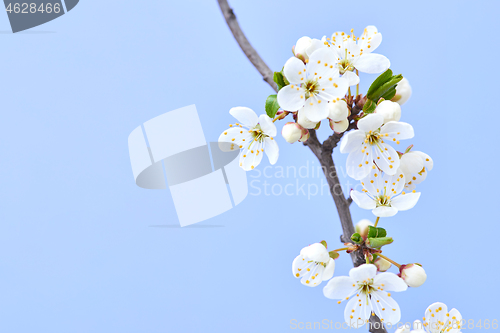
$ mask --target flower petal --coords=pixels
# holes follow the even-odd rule
[[[264,133],[265,134],[272,137],[276,136],[277,132],[277,130],[275,125],[272,120],[267,114],[263,114],[259,116],[259,123]]]
[[[331,48],[327,47],[321,47],[315,50],[309,57],[309,61],[306,67],[307,68],[308,76],[309,78],[313,77],[321,82],[322,81],[328,80],[331,78],[337,78],[339,74],[337,63],[337,56],[335,52]]]
[[[279,156],[279,148],[277,142],[272,138],[268,137],[264,139],[264,151],[268,157],[270,164],[273,165],[276,163]]]
[[[256,113],[251,109],[247,107],[234,107],[230,109],[229,113],[234,117],[243,125],[249,128],[255,127],[257,125],[258,121],[258,117]]]
[[[413,128],[410,124],[403,122],[399,122],[391,121],[384,125],[381,129],[381,134],[383,134],[384,138],[388,137],[392,139],[395,143],[397,140],[409,139],[414,137],[414,132]]]
[[[364,73],[373,74],[380,73],[386,71],[390,67],[390,63],[389,59],[384,56],[379,54],[369,53],[364,53],[357,59],[354,65],[359,71]]]
[[[348,325],[354,328],[359,328],[366,324],[370,317],[372,309],[371,303],[368,297],[362,294],[358,294],[361,296],[355,296],[348,302],[344,311],[344,319]]]
[[[452,329],[448,332],[450,333],[459,333],[462,323],[462,316],[460,312],[457,309],[453,308],[449,313],[447,325]]]
[[[355,149],[361,149],[361,145],[363,144],[365,137],[364,131],[356,130],[355,131],[348,132],[342,139],[340,146],[340,152],[343,153],[349,153]]]
[[[391,200],[391,206],[395,208],[399,211],[403,211],[408,210],[414,207],[418,201],[420,197],[421,193],[417,192],[418,193],[409,193],[402,195],[400,195],[392,199]]]
[[[240,154],[240,166],[246,171],[252,170],[259,165],[261,161],[263,156],[263,152],[262,143],[253,140],[251,145],[249,144],[245,146],[242,150]]]
[[[401,313],[400,308],[396,301],[385,291],[376,291],[371,294],[372,298],[372,302],[373,310],[385,325],[396,325],[400,321],[401,317]]]
[[[378,147],[374,147],[374,159],[378,167],[383,171],[389,175],[395,175],[400,165],[400,161],[399,156],[397,152],[394,148],[389,145],[385,143],[380,143]]]
[[[320,91],[318,95],[321,99],[331,102],[334,98],[338,101],[345,96],[349,88],[348,81],[342,77],[338,77],[331,80],[325,81],[320,83]]]
[[[304,63],[299,59],[295,57],[291,57],[284,65],[283,72],[288,81],[293,84],[299,84],[304,82],[306,75],[306,70],[305,72],[306,67]]]
[[[360,81],[360,80],[359,76],[354,73],[350,71],[348,71],[344,73],[342,77],[346,79],[348,82],[349,86],[357,85]]]
[[[409,152],[404,154],[401,158],[401,163],[404,163],[407,169],[412,173],[417,173],[421,171],[424,167],[424,159],[416,152]]]
[[[444,325],[440,323],[445,323],[448,317],[445,315],[448,313],[446,304],[440,302],[436,302],[429,306],[425,312],[424,319],[424,324],[428,330],[432,333],[440,333],[442,330]]]
[[[433,162],[432,158],[428,155],[424,153],[419,151],[415,151],[414,153],[419,155],[423,158],[425,167],[428,171],[432,170],[433,166]]]
[[[350,277],[346,276],[337,276],[330,280],[327,284],[323,289],[324,296],[330,299],[339,299],[343,300],[349,297],[355,293],[357,289],[356,285],[356,281]]]
[[[381,287],[381,289],[388,291],[392,291],[397,292],[406,291],[408,287],[402,278],[393,273],[388,272],[384,272],[378,274],[374,279],[373,283],[374,287]]]
[[[320,100],[316,96],[312,96],[306,100],[304,107],[298,112],[304,112],[304,116],[305,116],[310,120],[314,122],[318,122],[327,118],[329,113],[328,103]]]
[[[329,263],[328,261],[326,268],[325,266],[325,271],[324,271],[322,280],[325,281],[330,280],[333,276],[335,269],[335,260],[331,258],[330,257]]]
[[[371,212],[376,216],[379,217],[390,217],[396,215],[398,211],[397,209],[393,207],[381,206],[376,208]]]
[[[367,145],[360,147],[356,150],[350,152],[346,162],[347,172],[350,177],[356,180],[360,180],[368,176],[373,167],[373,161],[372,146]]]
[[[359,266],[351,269],[349,273],[349,275],[353,280],[358,281],[363,281],[374,278],[375,277],[377,272],[377,268],[375,265],[369,264],[363,264]]]
[[[365,209],[371,209],[369,210],[375,209],[376,205],[376,202],[366,194],[352,189],[351,193],[351,197],[353,200],[360,208]]]
[[[323,281],[322,278],[325,268],[323,265],[319,264],[313,263],[314,265],[310,268],[306,268],[302,277],[301,282],[304,285],[311,287],[315,287],[319,285]]]
[[[221,134],[218,140],[220,149],[226,152],[236,150],[243,148],[243,143],[252,141],[252,137],[248,130],[240,127],[236,126],[228,129]]]
[[[303,107],[305,103],[305,93],[302,88],[292,84],[284,87],[278,92],[277,97],[278,103],[281,108],[287,111],[296,111]]]
[[[374,131],[381,127],[384,121],[384,117],[382,115],[378,114],[369,114],[360,120],[359,120],[357,125],[359,129],[365,132]]]

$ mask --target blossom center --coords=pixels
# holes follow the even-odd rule
[[[317,80],[312,79],[308,79],[304,84],[304,89],[306,93],[306,99],[317,94],[319,91],[319,84]]]
[[[265,134],[261,128],[260,124],[257,124],[255,127],[249,130],[254,140],[252,142],[254,141],[261,142],[267,137],[269,136]]]
[[[377,202],[377,207],[382,206],[386,206],[390,207],[390,196],[388,196],[384,194],[382,194],[375,198]]]
[[[344,75],[343,74],[348,71],[353,71],[354,69],[354,67],[350,61],[351,60],[345,59],[343,59],[339,61],[338,66],[340,74]]]
[[[358,288],[359,292],[363,294],[368,295],[373,291],[376,289],[373,286],[373,279],[369,279],[358,283]]]
[[[365,143],[369,143],[371,145],[377,145],[381,139],[382,137],[382,136],[379,131],[374,131],[376,132],[370,131],[366,133],[366,136]]]

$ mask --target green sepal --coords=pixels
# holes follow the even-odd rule
[[[393,243],[393,238],[391,237],[382,237],[378,238],[367,238],[366,245],[372,248],[380,248],[385,245],[387,245]]]
[[[354,233],[351,237],[351,239],[354,243],[359,244],[363,243],[363,239],[359,233]]]
[[[335,259],[337,259],[339,257],[339,253],[335,251],[330,251],[329,254],[330,258]]]
[[[277,112],[280,107],[277,100],[277,95],[275,94],[273,95],[269,95],[267,99],[266,98],[265,108],[267,115],[273,120]]]
[[[387,233],[385,229],[384,228],[369,226],[369,229],[367,237],[370,238],[382,238],[387,236]]]
[[[327,242],[324,240],[320,242],[326,249],[327,247]]]
[[[369,99],[367,99],[363,107],[363,111],[365,114],[369,114],[374,112],[376,108],[377,104],[373,101]]]

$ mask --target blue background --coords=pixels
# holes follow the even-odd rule
[[[178,224],[169,190],[143,190],[134,184],[128,155],[127,137],[136,126],[158,115],[189,104],[197,105],[207,140],[215,140],[233,119],[227,112],[233,106],[249,106],[261,114],[266,96],[272,92],[234,42],[215,1],[113,1],[84,1],[63,17],[20,34],[11,34],[6,13],[0,21],[2,90],[0,145],[1,166],[0,203],[0,332],[290,332],[290,321],[343,321],[343,306],[322,296],[322,288],[306,288],[291,276],[291,262],[303,246],[325,239],[331,249],[339,247],[340,223],[332,200],[326,190],[323,195],[255,195],[255,189],[237,208],[191,228],[153,227]],[[247,36],[271,68],[278,70],[291,55],[291,46],[303,35],[319,38],[338,30],[361,32],[366,25],[375,24],[385,37],[377,51],[391,59],[392,69],[410,79],[414,95],[404,107],[402,120],[413,124],[417,137],[405,142],[433,156],[435,167],[419,189],[424,193],[414,209],[380,221],[396,240],[384,253],[398,262],[421,262],[427,270],[428,280],[422,287],[393,295],[402,308],[404,322],[421,318],[426,307],[437,300],[459,309],[466,319],[498,319],[498,211],[497,97],[498,93],[498,1],[341,2],[325,1],[233,1],[232,5]],[[298,166],[317,163],[311,152],[299,144],[288,145],[280,136],[280,166]],[[346,275],[352,266],[349,256],[338,258],[335,275]],[[372,214],[353,205],[353,220],[372,218]],[[266,179],[271,184],[296,183],[292,177]],[[363,75],[362,87],[365,92],[375,75]],[[321,185],[322,177],[310,177],[299,182]],[[345,166],[346,155],[333,153],[338,166]],[[319,135],[325,139],[329,128],[324,123]],[[190,119],[181,125],[189,136]]]

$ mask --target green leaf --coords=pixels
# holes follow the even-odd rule
[[[277,95],[275,94],[273,95],[269,95],[266,101],[265,108],[267,115],[273,120],[277,112],[280,107],[277,101]]]
[[[355,243],[359,244],[363,242],[363,240],[360,234],[359,233],[355,233],[351,236],[351,240]]]
[[[285,81],[285,80],[284,76],[282,72],[274,72],[273,79],[276,84],[277,84],[279,90],[285,86],[287,85]]]
[[[371,83],[369,90],[368,88],[367,96],[373,95],[374,92],[385,83],[390,80],[390,79],[393,75],[392,70],[389,69],[377,77],[372,84]]]
[[[329,254],[330,258],[335,259],[337,259],[339,257],[339,253],[338,253],[334,251],[330,251]]]
[[[387,233],[385,229],[384,228],[369,226],[368,236],[366,237],[371,238],[379,238],[386,237]]]
[[[395,86],[396,88],[398,82],[400,82],[403,78],[404,77],[400,74],[398,75],[392,76],[389,80],[376,89],[371,95],[367,95],[370,99],[374,100],[378,100],[380,97],[384,97],[386,100],[390,100],[395,94]],[[384,96],[391,97],[389,98],[385,98]]]
[[[326,240],[325,242],[324,240],[320,242],[326,249],[327,247],[327,245]]]
[[[382,237],[378,238],[367,238],[367,242],[366,243],[369,247],[374,248],[381,248],[382,246],[387,245],[393,243],[393,238],[391,237]]]
[[[377,106],[375,102],[369,99],[367,99],[363,107],[363,112],[366,114],[373,113]]]

